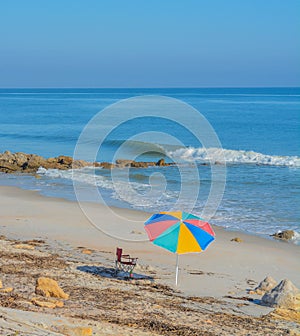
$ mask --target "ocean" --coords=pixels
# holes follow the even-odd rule
[[[176,166],[124,169],[115,169],[112,175],[107,169],[83,169],[76,172],[39,169],[38,176],[0,174],[0,185],[12,185],[27,189],[39,191],[43,195],[75,200],[78,194],[74,192],[74,180],[82,201],[100,201],[91,190],[96,189],[101,195],[101,200],[109,205],[152,212],[165,211],[172,209],[187,210],[200,215],[207,214],[211,223],[231,229],[267,236],[280,230],[290,229],[300,232],[300,192],[299,188],[300,166],[300,88],[179,88],[175,89],[0,89],[0,153],[5,151],[33,153],[47,157],[62,155],[73,155],[80,136],[90,122],[89,136],[81,140],[82,149],[74,153],[77,158],[88,159],[92,157],[100,161],[113,161],[117,159],[134,159],[138,161],[156,161],[162,158],[167,162],[177,162]],[[218,202],[212,204],[214,211],[203,212],[212,193],[213,181],[217,186]],[[203,124],[196,114],[195,120],[182,110],[183,105],[204,117]],[[155,99],[156,116],[149,115],[149,107]],[[164,105],[165,97],[170,97],[171,104]],[[98,123],[91,123],[97,115],[101,117]]]

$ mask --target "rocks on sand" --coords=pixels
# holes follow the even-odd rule
[[[93,332],[92,328],[88,327],[78,327],[80,326],[74,327],[66,326],[62,326],[56,329],[59,329],[59,333],[60,332],[67,336],[91,336]]]
[[[299,289],[295,286],[293,284],[289,279],[283,280],[275,287],[269,292],[265,293],[262,299],[262,304],[271,307],[289,309],[300,311],[300,293]]]
[[[300,311],[293,310],[289,309],[279,308],[277,308],[269,314],[273,316],[273,317],[286,320],[289,321],[296,322],[300,324]],[[293,334],[295,335],[299,335],[299,333],[297,334]],[[291,335],[293,335],[292,332]]]
[[[283,240],[287,241],[292,239],[295,235],[295,232],[292,230],[283,230],[285,231],[280,231],[276,233],[271,235],[273,237],[277,239]]]
[[[37,282],[35,291],[36,293],[45,297],[52,297],[64,299],[68,299],[69,295],[67,294],[61,289],[56,281],[50,278],[45,277],[41,277],[37,279]]]
[[[83,249],[81,252],[84,254],[92,254],[93,251],[89,249]]]
[[[54,309],[52,308],[57,308],[57,307],[61,308],[65,305],[64,304],[62,301],[56,300],[43,300],[33,297],[35,298],[32,298],[31,302],[36,305],[40,307],[49,308]]]
[[[5,293],[9,293],[13,291],[13,287],[8,287],[0,289],[0,292]]]
[[[20,249],[34,250],[36,248],[32,245],[23,243],[19,243],[21,244],[17,244],[13,245],[15,248]]]
[[[232,241],[240,243],[244,241],[240,238],[238,237],[237,237],[233,238],[230,240]]]
[[[1,279],[0,280],[0,292],[3,293],[9,293],[13,291],[13,288],[11,287],[3,288],[3,285]]]
[[[249,292],[249,294],[256,294],[261,295],[265,294],[265,293],[270,291],[276,286],[276,282],[271,276],[267,276],[264,280],[260,282],[260,283],[254,290]]]

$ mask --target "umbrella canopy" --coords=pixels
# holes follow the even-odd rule
[[[162,212],[152,215],[145,223],[145,228],[150,240],[154,244],[177,254],[176,271],[176,283],[177,285],[178,267],[178,254],[200,252],[206,248],[215,238],[215,234],[209,223],[205,222],[202,218],[196,216],[182,211],[178,211],[174,212]]]

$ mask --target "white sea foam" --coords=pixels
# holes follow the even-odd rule
[[[175,160],[191,162],[194,161],[204,162],[219,163],[224,163],[235,164],[251,164],[264,165],[277,166],[296,167],[300,167],[300,157],[296,156],[284,156],[268,155],[252,151],[238,150],[232,150],[217,148],[199,148],[190,147],[186,148],[181,148],[174,151],[170,151],[166,154]]]
[[[294,231],[294,235],[292,239],[292,242],[296,244],[296,245],[300,245],[300,233],[296,231]]]

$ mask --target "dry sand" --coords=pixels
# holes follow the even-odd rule
[[[0,187],[0,234],[5,236],[0,242],[2,251],[1,264],[6,266],[6,272],[0,271],[0,280],[7,282],[6,286],[14,287],[12,294],[4,294],[3,302],[9,302],[9,297],[15,295],[14,304],[2,304],[0,326],[3,332],[6,328],[17,331],[12,323],[9,327],[4,325],[11,317],[12,311],[19,316],[14,319],[25,319],[16,313],[22,310],[30,315],[30,321],[40,325],[45,325],[40,320],[46,319],[49,327],[57,322],[48,320],[46,313],[53,319],[58,314],[64,315],[64,319],[77,318],[76,323],[93,323],[94,335],[126,334],[141,335],[269,335],[282,335],[287,334],[288,327],[265,317],[271,310],[252,301],[260,298],[247,295],[247,290],[253,288],[268,274],[278,281],[288,277],[299,289],[300,285],[300,247],[293,244],[266,239],[237,232],[231,232],[215,227],[216,241],[203,253],[180,256],[179,286],[175,288],[174,281],[175,255],[150,244],[147,240],[142,224],[150,215],[142,212],[120,209],[108,210],[105,206],[96,204],[85,204],[85,209],[94,223],[110,233],[127,239],[130,241],[119,240],[109,237],[93,226],[76,202],[71,202],[61,199],[43,197],[36,192],[22,190],[12,187]],[[34,283],[37,277],[44,274],[60,280],[66,291],[70,293],[70,299],[60,311],[56,310],[49,311],[28,304],[34,290]],[[146,276],[151,280],[131,280],[111,278],[111,269],[114,264],[114,255],[116,246],[121,246],[128,253],[139,258],[140,265],[135,271],[135,278]],[[41,239],[45,241],[31,250],[15,249],[15,240],[23,240]],[[92,249],[92,254],[84,254],[80,247]],[[236,236],[242,239],[241,244],[230,240]],[[63,261],[60,268],[55,261],[58,257]],[[100,321],[105,331],[101,332]],[[8,266],[22,263],[17,267]],[[31,253],[36,257],[27,257]],[[47,264],[48,259],[54,261]],[[54,252],[60,256],[53,256]]]

